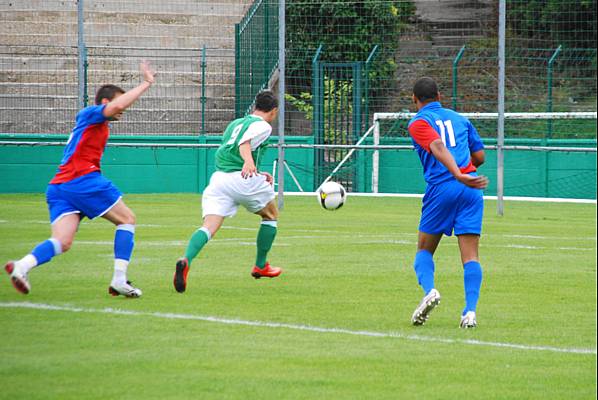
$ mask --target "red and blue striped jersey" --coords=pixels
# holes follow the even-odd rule
[[[109,135],[108,119],[103,115],[104,105],[95,105],[86,107],[77,114],[76,121],[76,125],[71,134],[65,147],[62,160],[57,173],[50,183],[55,184],[67,182],[79,177],[95,171],[100,171],[100,163]]]
[[[454,178],[447,168],[434,157],[430,150],[430,144],[437,139],[441,139],[453,157],[457,165],[463,173],[474,172],[476,168],[471,161],[471,153],[482,150],[484,146],[476,129],[467,118],[452,110],[443,108],[439,102],[431,102],[420,109],[416,115],[409,121],[408,130],[423,167],[425,181],[430,184],[435,184]]]

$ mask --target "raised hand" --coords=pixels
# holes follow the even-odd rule
[[[155,82],[155,78],[157,74],[153,69],[150,64],[149,61],[145,60],[140,63],[140,70],[143,76],[144,81],[148,82],[148,83],[152,84]]]

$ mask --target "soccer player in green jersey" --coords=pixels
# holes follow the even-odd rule
[[[258,171],[258,167],[272,131],[271,123],[276,119],[278,112],[278,101],[271,91],[263,91],[257,95],[254,112],[250,115],[232,121],[226,129],[215,157],[216,171],[212,174],[209,184],[203,192],[202,205],[203,225],[191,237],[185,255],[177,260],[174,281],[175,290],[181,293],[186,290],[188,270],[193,260],[209,240],[214,236],[221,226],[225,217],[232,217],[240,204],[249,211],[262,217],[257,237],[257,256],[251,275],[255,278],[280,276],[282,269],[269,266],[267,255],[276,236],[277,228],[278,209],[274,200],[273,177],[269,173]]]

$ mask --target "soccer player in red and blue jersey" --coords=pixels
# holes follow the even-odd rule
[[[442,107],[438,88],[434,79],[423,77],[415,83],[413,91],[413,100],[418,111],[409,123],[408,130],[423,167],[425,180],[427,184],[423,202],[414,267],[418,281],[424,292],[424,297],[412,315],[412,324],[423,325],[428,318],[431,311],[439,304],[440,294],[434,284],[434,264],[433,255],[443,235],[451,236],[453,232],[457,235],[464,270],[465,306],[461,316],[460,328],[476,328],[476,309],[482,281],[482,269],[479,262],[478,249],[482,225],[483,207],[482,189],[486,188],[489,180],[484,176],[478,176],[476,170],[485,160],[484,146],[477,131],[470,121],[456,112]]]
[[[135,215],[125,204],[122,199],[122,193],[106,178],[100,173],[100,163],[109,135],[109,121],[119,120],[123,112],[151,87],[155,78],[155,73],[146,61],[139,65],[144,82],[127,92],[114,85],[104,85],[96,92],[95,105],[86,107],[77,114],[75,126],[68,140],[58,171],[47,187],[46,196],[49,211],[51,227],[51,237],[38,245],[28,255],[17,261],[9,261],[4,268],[10,276],[13,285],[20,293],[27,294],[31,289],[28,277],[30,270],[49,261],[54,257],[69,250],[82,218],[103,217],[116,225],[114,244],[114,273],[108,292],[115,296],[138,297],[142,294],[141,290],[132,286],[127,280],[127,269],[134,245]]]

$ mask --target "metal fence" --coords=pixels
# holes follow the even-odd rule
[[[163,75],[150,96],[159,97],[144,111],[138,110],[128,126],[124,124],[118,129],[123,133],[197,134],[202,132],[219,133],[223,121],[248,111],[257,92],[267,86],[276,87],[276,67],[278,59],[278,0],[227,0],[209,2],[182,0],[172,3],[154,0],[130,1],[23,0],[18,2],[2,2],[0,93],[2,114],[8,115],[13,107],[22,107],[24,117],[21,124],[3,117],[0,121],[3,132],[59,132],[67,129],[62,122],[71,118],[76,107],[72,103],[78,79],[74,57],[85,57],[84,50],[76,51],[80,22],[88,55],[88,96],[92,96],[95,86],[105,79],[133,85],[137,61],[141,58],[153,59]],[[490,0],[459,1],[403,0],[322,1],[297,0],[286,2],[286,86],[287,100],[285,118],[287,135],[314,135],[312,91],[314,55],[321,44],[320,62],[344,63],[365,62],[376,47],[375,56],[369,64],[362,96],[362,121],[370,121],[373,112],[403,111],[411,109],[410,94],[412,84],[419,75],[433,76],[439,81],[445,104],[464,112],[496,111],[497,105],[497,47],[498,3]],[[527,111],[594,111],[596,96],[595,1],[574,0],[533,2],[508,0],[506,10],[507,37],[506,58],[506,110],[510,112]],[[552,136],[577,134],[546,124],[545,130],[533,129],[530,134]],[[22,98],[12,96],[20,81]],[[44,99],[49,95],[59,96],[63,101]],[[55,105],[56,116],[44,115]],[[50,127],[47,121],[58,121]]]
[[[242,20],[235,25],[235,56],[236,60],[235,69],[235,116],[240,117],[249,112],[256,96],[259,91],[267,87],[276,70],[278,62],[278,26],[279,22],[278,13],[278,0],[256,0]]]
[[[234,26],[243,16],[251,4],[251,0],[228,0],[204,2],[189,0],[166,2],[156,0],[130,1],[23,0],[16,2],[0,1],[0,133],[27,134],[52,133],[69,134],[76,114],[82,105],[92,103],[95,91],[101,84],[112,83],[129,90],[139,82],[139,61],[148,59],[159,72],[157,83],[125,115],[122,121],[112,127],[113,133],[127,135],[180,135],[221,134],[228,122],[234,117],[235,97],[234,83],[235,79]]]
[[[140,83],[139,64],[142,60],[149,60],[158,73],[157,83],[128,110],[121,121],[112,127],[113,134],[138,135],[182,135],[221,134],[227,124],[234,116],[234,52],[229,49],[171,49],[88,46],[84,54],[84,81],[82,97],[86,105],[93,104],[95,91],[103,84],[114,84],[127,90]],[[72,128],[75,116],[80,108],[78,98],[78,52],[76,47],[38,46],[0,46],[0,133],[69,133]]]
[[[2,45],[0,49],[0,133],[38,133],[42,134],[59,133],[69,133],[72,128],[75,116],[79,108],[78,103],[78,83],[76,77],[78,55],[76,47]]]
[[[234,58],[232,51],[217,49],[176,49],[110,48],[97,46],[88,49],[87,74],[88,87],[93,88],[107,82],[129,88],[139,84],[139,63],[144,59],[150,59],[158,74],[157,82],[126,114],[120,124],[114,124],[113,132],[117,134],[146,134],[179,135],[220,134],[232,117],[232,108],[234,100],[232,83]]]

